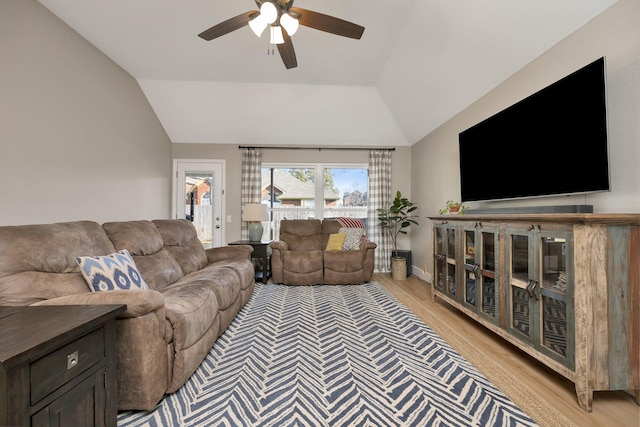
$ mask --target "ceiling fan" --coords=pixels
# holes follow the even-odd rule
[[[301,25],[333,34],[356,39],[360,39],[364,31],[364,27],[338,18],[301,8],[293,7],[294,0],[255,0],[259,10],[251,10],[222,22],[197,35],[207,41],[217,38],[248,25],[259,38],[266,27],[270,28],[271,43],[276,44],[286,69],[297,67],[297,60],[291,37]]]

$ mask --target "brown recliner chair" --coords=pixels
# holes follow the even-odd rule
[[[284,220],[280,222],[280,240],[271,243],[272,252],[271,265],[273,283],[300,285],[329,284],[362,284],[371,280],[374,266],[374,252],[377,245],[369,240],[361,241],[357,250],[325,251],[331,234],[337,234],[342,226],[340,222],[334,219],[309,219],[305,220]]]

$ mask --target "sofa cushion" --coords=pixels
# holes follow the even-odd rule
[[[137,267],[149,288],[158,290],[163,289],[183,276],[182,269],[178,263],[165,247],[161,234],[151,221],[127,221],[125,222],[111,222],[103,224],[103,228],[117,250],[127,249],[131,254]]]
[[[175,283],[172,287],[178,287],[187,285],[192,286],[201,286],[209,288],[215,294],[219,310],[224,310],[233,305],[238,297],[241,288],[238,274],[234,269],[227,266],[215,265],[217,266],[210,266],[187,275]]]
[[[326,252],[324,258],[324,284],[362,284],[364,281],[364,271],[363,256],[361,251],[345,251],[341,252]]]
[[[162,237],[151,221],[139,220],[141,221],[111,222],[104,223],[102,226],[114,246],[117,250],[127,249],[133,256],[141,256],[154,254],[164,248]]]
[[[140,272],[150,288],[160,290],[165,288],[183,277],[182,271],[179,265],[169,252],[164,248],[154,254],[143,256],[133,256],[134,260]]]
[[[172,325],[174,348],[177,351],[190,347],[199,341],[213,325],[217,328],[218,306],[216,296],[208,286],[190,285],[172,286],[162,291],[165,302],[165,315]]]
[[[149,289],[137,268],[129,252],[125,249],[112,254],[101,256],[90,256],[78,257],[76,260],[80,266],[81,272],[92,292],[111,290]]]
[[[329,270],[342,273],[353,272],[362,272],[363,266],[363,255],[361,251],[345,251],[338,253],[324,253],[324,265],[325,271]]]
[[[321,234],[321,221],[316,219],[308,219],[306,220],[282,220],[280,223],[280,240],[287,242],[289,251],[322,251],[326,247],[327,241],[323,242]]]
[[[154,220],[153,223],[162,237],[164,246],[172,255],[177,261],[181,268],[184,275],[194,272],[206,266],[208,262],[205,250],[201,242],[198,238],[196,230],[192,223],[186,220]]]
[[[335,234],[331,234],[328,241],[327,245],[325,249],[327,251],[342,251],[344,243],[347,236],[346,233],[337,233]]]
[[[323,251],[288,251],[284,253],[284,283],[291,284],[308,285],[323,284]],[[327,252],[337,254],[342,252]]]
[[[80,293],[90,292],[76,261],[76,257],[88,255],[105,255],[115,252],[115,248],[99,224],[91,221],[72,222],[36,225],[10,226],[0,226],[0,300],[1,305],[26,305],[47,299]]]

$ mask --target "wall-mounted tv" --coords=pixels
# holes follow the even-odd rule
[[[459,134],[461,196],[462,202],[498,200],[606,191],[610,190],[607,137],[605,78],[605,58],[601,58],[464,131]]]

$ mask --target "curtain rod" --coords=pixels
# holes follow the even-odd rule
[[[300,150],[316,150],[320,151],[325,150],[364,150],[368,151],[375,150],[391,151],[395,151],[395,148],[375,148],[353,147],[298,147],[276,146],[243,146],[241,145],[237,147],[240,149],[280,149],[287,150],[285,149]]]

